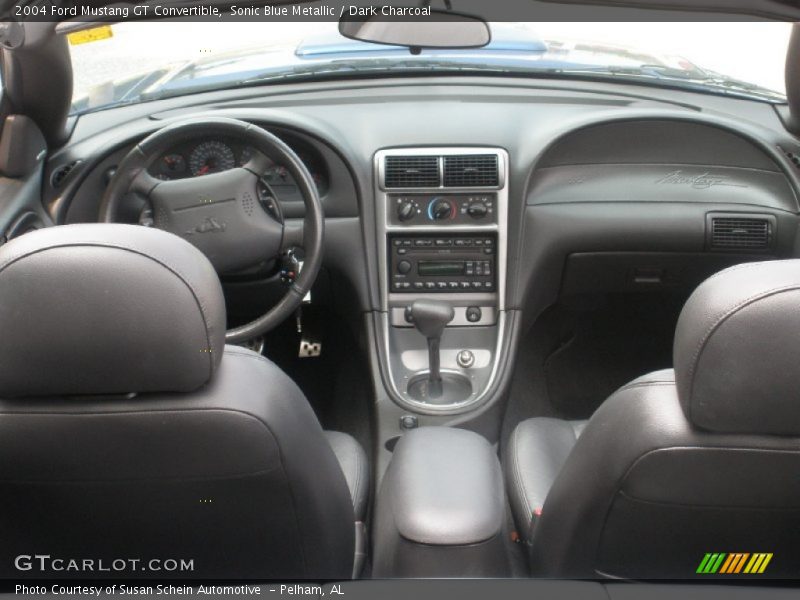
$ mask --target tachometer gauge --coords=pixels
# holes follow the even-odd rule
[[[186,162],[183,156],[179,154],[170,154],[162,157],[159,163],[159,172],[157,177],[161,179],[170,179],[183,176],[186,170]]]
[[[227,145],[218,141],[208,141],[200,144],[193,150],[189,158],[189,167],[192,175],[199,176],[228,170],[235,167],[235,157],[231,148]]]

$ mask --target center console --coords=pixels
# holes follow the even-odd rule
[[[441,415],[466,413],[487,401],[497,373],[504,338],[508,196],[507,183],[508,155],[499,148],[445,147],[388,149],[376,153],[375,160],[379,272],[381,287],[382,341],[379,350],[387,392],[401,408],[418,414]],[[437,314],[444,320],[435,327],[429,321]],[[422,315],[424,327],[414,315]]]
[[[506,310],[508,223],[508,155],[503,149],[485,147],[391,148],[375,153],[375,203],[380,309],[371,316],[381,386],[377,391],[378,486],[373,534],[373,577],[507,577],[510,573],[503,487],[496,451],[482,431],[500,427],[491,408],[503,398],[499,392],[508,365],[515,321],[514,313]]]

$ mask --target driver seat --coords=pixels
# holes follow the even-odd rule
[[[201,251],[172,234],[137,226],[85,224],[54,227],[26,234],[0,248],[0,578],[81,578],[348,579],[354,574],[355,540],[367,504],[368,472],[365,454],[356,441],[342,433],[325,433],[300,390],[282,371],[261,355],[224,344],[226,327],[224,297],[216,272]]]

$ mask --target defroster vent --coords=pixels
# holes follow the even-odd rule
[[[439,156],[408,156],[389,156],[385,157],[384,174],[384,187],[389,188],[407,188],[440,187],[439,166]]]
[[[444,187],[493,187],[499,185],[498,164],[498,156],[494,154],[477,154],[473,155],[456,155],[444,157]]]
[[[709,243],[711,249],[716,250],[764,251],[772,247],[775,219],[771,216],[715,215],[709,215],[710,224]]]

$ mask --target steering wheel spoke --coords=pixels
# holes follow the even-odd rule
[[[275,163],[261,152],[253,152],[251,158],[241,167],[259,177],[263,176]]]
[[[304,244],[304,230],[303,223],[298,221],[288,221],[284,223],[283,238],[281,248],[281,253],[286,253],[291,251],[296,248],[302,248]]]
[[[135,174],[130,184],[129,191],[140,195],[145,198],[149,198],[151,193],[162,181],[152,176],[146,168],[141,168],[137,174]]]

